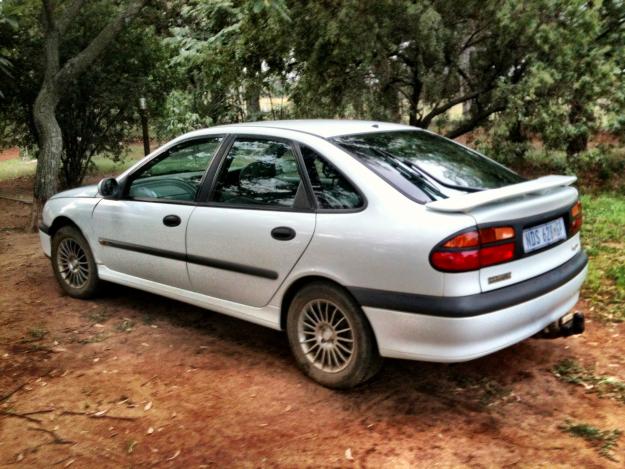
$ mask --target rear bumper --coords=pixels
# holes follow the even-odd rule
[[[539,283],[529,281],[484,294],[461,298],[456,305],[460,308],[453,317],[447,309],[441,312],[429,311],[425,314],[398,310],[373,306],[362,306],[373,328],[381,355],[388,357],[440,362],[461,362],[484,356],[519,342],[535,334],[570,311],[578,301],[579,291],[587,273],[587,256],[581,252],[561,267],[538,277]],[[493,299],[489,306],[480,299],[476,306],[466,299],[479,296]],[[503,297],[511,305],[489,310],[495,304],[501,303]],[[531,289],[522,285],[529,282],[535,294],[531,296]],[[498,297],[489,295],[500,292]],[[547,283],[552,287],[545,291]]]

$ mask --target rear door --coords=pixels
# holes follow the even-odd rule
[[[206,295],[255,307],[266,305],[305,250],[312,237],[315,226],[315,216],[310,195],[302,177],[302,163],[291,142],[276,138],[260,136],[238,136],[232,138],[229,150],[225,153],[206,198],[194,211],[189,220],[187,231],[188,270],[193,290]]]

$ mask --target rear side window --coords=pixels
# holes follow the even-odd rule
[[[363,199],[356,189],[328,162],[322,157],[308,146],[302,145],[300,147],[304,162],[318,206],[322,209],[338,210],[355,209],[362,207],[364,203]]]
[[[519,175],[476,152],[447,139],[428,132],[416,130],[414,131],[385,132],[338,137],[333,140],[341,146],[354,154],[383,177],[389,178],[380,172],[402,173],[403,179],[410,179],[406,176],[414,172],[414,183],[418,182],[418,174],[427,175],[443,185],[457,189],[471,191],[497,188],[524,181]],[[431,198],[439,198],[432,194],[426,194]]]

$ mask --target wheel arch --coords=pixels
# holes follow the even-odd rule
[[[289,308],[298,291],[310,284],[315,282],[330,284],[339,288],[347,295],[353,299],[355,303],[362,307],[356,299],[346,287],[330,277],[316,274],[312,275],[306,275],[295,280],[290,284],[282,296],[280,314],[280,330],[286,330],[286,322]],[[374,333],[374,339],[375,337],[375,332],[366,315],[363,310],[363,315]]]
[[[82,230],[73,220],[68,217],[64,215],[58,215],[53,221],[53,222],[48,229],[48,233],[50,237],[53,237],[56,232],[61,228],[65,226],[71,226],[77,229],[81,233],[83,237],[85,236]]]

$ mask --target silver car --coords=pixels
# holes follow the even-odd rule
[[[538,334],[555,337],[583,332],[583,315],[572,312],[587,270],[587,257],[580,247],[581,208],[572,176],[547,176],[529,181],[475,151],[427,131],[391,123],[338,120],[300,120],[227,125],[191,132],[166,144],[116,178],[55,195],[46,203],[39,235],[61,287],[72,297],[90,298],[104,281],[127,285],[286,332],[297,364],[308,376],[327,387],[346,388],[363,382],[377,373],[383,357],[442,362],[460,362],[484,356]]]

